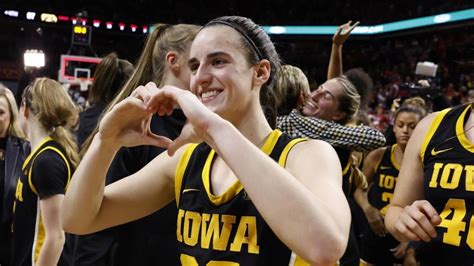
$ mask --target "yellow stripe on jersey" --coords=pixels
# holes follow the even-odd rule
[[[305,139],[297,138],[299,139],[294,139],[292,140],[286,145],[281,154],[278,162],[281,167],[285,168],[288,155],[290,151],[296,144],[307,140]]]
[[[65,190],[67,190],[71,177],[71,171],[69,163],[67,159],[63,153],[58,149],[54,147],[49,146],[44,148],[36,154],[32,162],[32,166],[33,166],[34,160],[43,152],[47,150],[52,150],[60,155],[60,156],[64,161],[66,165],[67,169],[67,181],[66,185]],[[39,195],[38,194],[37,190],[32,181],[32,169],[30,168],[28,175],[28,182],[31,190],[37,195]]]
[[[39,200],[38,199],[37,208],[37,221],[35,231],[35,238],[33,244],[33,252],[34,252],[32,256],[32,265],[36,265],[36,264],[38,260],[40,251],[44,243],[46,233],[45,232],[42,220]]]
[[[471,106],[469,103],[458,119],[456,123],[456,134],[462,146],[468,151],[472,153],[474,153],[474,144],[470,142],[467,138],[465,134],[464,127],[465,115],[466,117],[467,112],[471,110]]]
[[[49,141],[54,140],[52,138],[48,136],[40,142],[40,144],[36,147],[34,151],[31,151],[27,158],[25,160],[22,166],[22,170],[26,170],[24,169],[29,162],[35,154],[39,148],[40,148],[44,145],[43,144]]]
[[[198,145],[199,144],[192,143],[194,144],[189,144],[188,146],[181,157],[178,163],[175,174],[175,191],[176,203],[178,207],[179,205],[180,195],[180,191],[182,183],[182,179],[183,179],[186,168],[193,152]]]
[[[393,166],[399,171],[400,171],[400,165],[398,161],[396,160],[395,155],[395,149],[398,144],[394,144],[393,146],[392,144],[390,159]]]
[[[237,195],[243,188],[242,184],[239,182],[238,178],[223,194],[218,196],[211,193],[210,176],[211,166],[215,155],[215,151],[211,150],[205,163],[202,174],[202,180],[209,199],[210,199],[213,204],[217,205],[221,205],[229,201]],[[277,143],[279,138],[282,134],[282,132],[278,130],[274,130],[267,138],[264,144],[261,149],[265,154],[270,155],[272,151]]]
[[[277,143],[278,140],[282,134],[282,132],[278,130],[274,130],[267,138],[264,144],[261,149],[265,154],[270,155],[274,148]]]
[[[444,117],[451,109],[450,107],[439,112],[433,120],[431,125],[429,129],[426,134],[420,150],[420,157],[422,162],[424,162],[424,160],[426,149],[430,141],[440,124]]]

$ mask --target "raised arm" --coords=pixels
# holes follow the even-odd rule
[[[350,21],[338,27],[338,29],[334,35],[332,41],[332,45],[330,58],[327,75],[327,80],[337,77],[342,75],[343,71],[342,56],[342,47],[344,43],[350,35],[352,31],[359,23],[358,21],[351,26],[352,21]]]
[[[417,241],[422,240],[427,241],[436,236],[434,226],[442,222],[436,211],[428,201],[424,200],[423,191],[424,172],[420,154],[420,152],[424,138],[436,114],[436,113],[429,115],[419,122],[408,142],[404,155],[402,166],[398,177],[394,195],[387,212],[385,219],[385,225],[390,233],[401,242],[405,242],[410,240]]]
[[[366,126],[346,126],[330,121],[324,120],[314,117],[305,117],[296,110],[294,110],[287,116],[278,117],[277,127],[291,136],[304,137],[315,139],[323,140],[336,147],[351,149],[358,151],[370,151],[385,145],[385,138],[383,134],[377,130]]]
[[[129,97],[117,105],[101,120],[99,132],[96,136],[75,173],[65,197],[63,207],[63,225],[66,231],[76,234],[83,234],[95,232],[99,230],[140,218],[155,211],[174,199],[174,168],[177,163],[177,157],[170,159],[167,154],[163,154],[156,158],[140,171],[129,177],[123,179],[104,188],[106,173],[115,154],[121,146],[149,145],[166,146],[171,140],[152,134],[149,130],[150,112],[146,110],[142,101],[136,98]]]

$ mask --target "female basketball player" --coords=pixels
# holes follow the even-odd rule
[[[158,89],[153,82],[138,88],[131,97],[118,104],[101,122],[100,128],[72,181],[64,206],[64,225],[66,230],[77,233],[88,233],[136,219],[154,211],[176,198],[178,206],[177,231],[182,265],[217,264],[223,262],[245,265],[288,265],[293,251],[311,264],[332,264],[340,257],[346,245],[350,219],[349,209],[341,189],[341,172],[334,150],[325,142],[293,140],[272,129],[266,119],[264,110],[271,116],[271,109],[265,109],[271,94],[271,82],[279,63],[278,56],[267,34],[249,19],[240,17],[221,17],[210,22],[200,31],[192,45],[188,65],[192,71],[191,88],[194,93],[169,86]],[[161,154],[136,174],[110,185],[104,189],[104,177],[110,162],[120,146],[132,146],[142,144],[168,146],[168,154]],[[161,115],[172,113],[175,103],[181,107],[188,120],[179,137],[173,141],[150,133],[147,125],[152,113],[157,112]]]
[[[408,143],[394,195],[387,212],[385,222],[388,231],[400,241],[424,241],[421,248],[417,248],[418,257],[422,265],[472,265],[474,261],[474,231],[473,204],[474,200],[473,177],[474,162],[472,154],[473,153],[474,133],[472,129],[474,125],[472,104],[466,104],[434,113],[421,120]]]
[[[64,127],[69,119],[75,112],[75,106],[63,87],[56,81],[45,78],[40,78],[24,90],[20,110],[20,122],[30,141],[32,151],[25,161],[22,169],[22,173],[17,183],[13,225],[13,252],[12,265],[68,265],[66,254],[69,250],[65,250],[61,256],[65,242],[65,235],[61,225],[61,207],[65,193],[73,172],[79,161],[76,145],[71,135]]]
[[[371,228],[364,233],[361,244],[361,262],[368,265],[385,265],[401,263],[407,243],[401,244],[389,234],[387,234],[383,222],[387,207],[392,197],[407,143],[413,131],[417,124],[426,114],[425,104],[422,98],[417,97],[405,100],[404,104],[397,110],[394,116],[394,133],[397,141],[396,144],[386,147],[380,148],[369,153],[364,161],[363,172],[367,179],[369,186],[369,192],[357,188],[354,196],[357,202],[364,212]]]
[[[176,265],[179,261],[179,255],[177,251],[176,230],[176,220],[177,210],[175,202],[171,202],[159,211],[141,219],[122,226],[88,235],[77,237],[74,255],[74,263],[78,265],[110,265],[114,261],[119,261],[123,265]],[[145,45],[135,70],[118,95],[107,108],[106,112],[110,111],[114,105],[126,98],[140,85],[153,81],[160,86],[171,85],[188,90],[191,73],[187,65],[190,46],[200,27],[196,25],[184,24],[171,25],[165,24],[157,24],[146,40]],[[142,146],[122,148],[114,158],[106,177],[106,184],[112,183],[136,172],[166,149],[148,145]],[[171,116],[165,116],[153,115],[150,126],[150,131],[173,139],[179,136],[186,119],[181,110],[176,109]],[[80,152],[85,153],[93,137],[98,131],[98,125],[95,130]]]

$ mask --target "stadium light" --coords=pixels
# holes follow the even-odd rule
[[[32,49],[30,50],[26,50],[24,54],[24,63],[25,67],[33,67],[40,68],[45,66],[45,55],[43,51],[41,50]]]

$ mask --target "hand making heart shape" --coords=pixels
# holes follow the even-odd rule
[[[150,82],[144,86],[140,86],[127,98],[115,106],[110,112],[105,115],[100,124],[99,131],[100,137],[104,140],[114,144],[128,147],[142,145],[152,145],[167,148],[171,157],[177,149],[188,143],[198,143],[204,141],[211,145],[212,139],[209,134],[209,130],[210,126],[223,119],[203,105],[196,96],[189,91],[172,86],[165,86],[159,89],[154,82]],[[155,134],[150,131],[150,124],[152,115],[156,113],[161,116],[166,115],[171,115],[175,106],[179,106],[187,118],[187,122],[183,128],[181,134],[174,140],[161,136]]]

